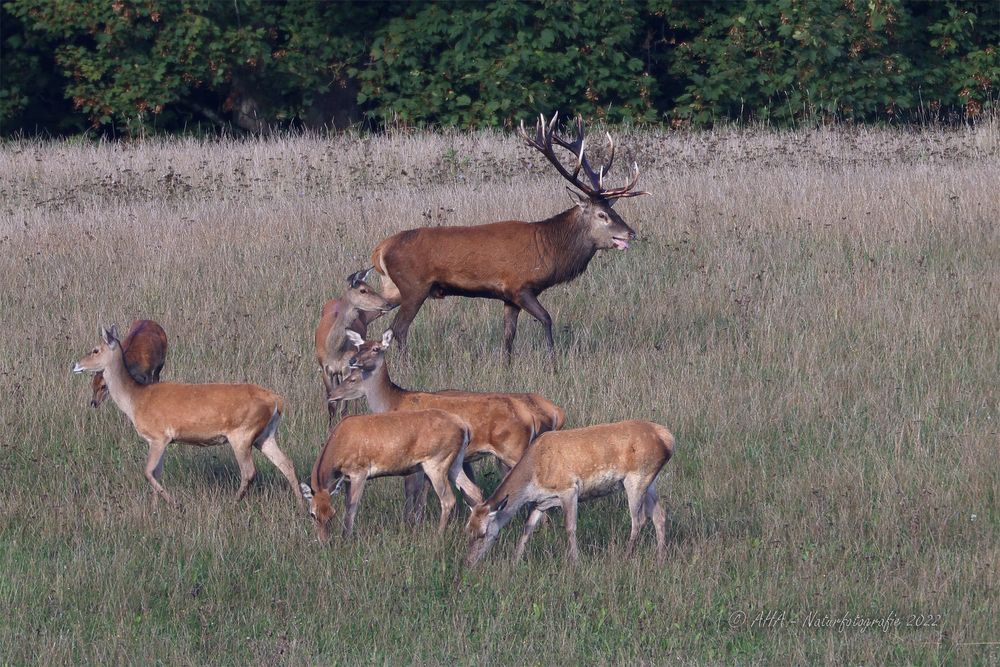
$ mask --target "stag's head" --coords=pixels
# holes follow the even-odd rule
[[[346,293],[346,298],[353,306],[359,310],[384,313],[393,309],[395,305],[384,298],[379,292],[365,281],[373,269],[373,267],[368,269],[359,271],[348,276],[348,289]]]
[[[102,371],[111,365],[115,354],[121,354],[121,348],[116,327],[112,326],[111,330],[100,328],[101,342],[86,355],[76,362],[72,370],[76,373],[90,372],[95,373]]]
[[[635,189],[639,176],[638,164],[634,164],[633,178],[625,186],[614,188],[606,187],[605,178],[613,166],[615,155],[615,146],[610,134],[606,134],[609,145],[608,160],[595,169],[586,158],[583,120],[579,115],[576,120],[576,136],[571,142],[559,135],[556,130],[558,118],[558,112],[548,121],[540,115],[534,138],[528,134],[522,122],[519,135],[532,147],[540,151],[566,180],[583,195],[570,193],[579,208],[579,219],[597,248],[602,249],[617,248],[625,251],[629,246],[629,242],[636,234],[612,208],[620,199],[650,194]],[[571,152],[575,159],[575,165],[571,173],[556,156],[553,143]]]

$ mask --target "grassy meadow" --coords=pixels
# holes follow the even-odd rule
[[[408,354],[389,358],[393,379],[407,388],[539,391],[565,408],[569,427],[633,418],[655,420],[673,430],[679,444],[658,485],[669,511],[667,563],[657,567],[651,526],[632,560],[623,557],[629,526],[623,494],[580,506],[581,565],[567,566],[561,516],[538,530],[519,566],[508,561],[524,518],[512,522],[479,570],[462,570],[464,509],[440,541],[431,521],[413,530],[402,521],[402,482],[383,478],[367,485],[353,540],[317,545],[308,517],[297,515],[283,476],[258,454],[258,478],[242,505],[231,502],[240,478],[230,449],[170,446],[162,483],[180,501],[177,509],[154,504],[142,472],[146,447],[113,404],[89,408],[90,379],[69,374],[72,363],[96,344],[98,325],[156,318],[171,339],[163,380],[255,382],[280,392],[290,404],[278,440],[305,480],[325,438],[327,420],[311,340],[322,302],[343,291],[347,274],[369,265],[370,250],[385,236],[410,227],[545,218],[569,206],[562,182],[544,160],[511,135],[446,133],[107,144],[19,142],[0,145],[0,373],[4,394],[0,451],[0,662],[7,664],[128,663],[206,664],[905,663],[1000,663],[1000,197],[1000,125],[913,132],[873,129],[680,133],[617,132],[621,164],[637,160],[649,196],[623,201],[617,209],[641,236],[629,251],[599,253],[583,276],[540,297],[554,318],[560,372],[550,373],[540,326],[522,315],[514,365],[501,358],[502,308],[498,302],[460,299],[427,302],[413,324]],[[490,467],[485,490],[500,481]]]

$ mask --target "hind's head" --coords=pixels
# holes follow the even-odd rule
[[[324,544],[329,542],[331,537],[331,525],[336,513],[333,504],[333,496],[339,489],[345,478],[340,477],[333,489],[322,489],[315,491],[308,485],[304,483],[300,484],[303,497],[308,503],[309,513],[313,520],[318,540]]]
[[[75,363],[72,372],[77,373],[91,372],[96,373],[101,372],[110,366],[117,356],[121,355],[121,344],[118,338],[117,328],[113,325],[110,330],[103,328],[99,329],[101,338],[100,343],[87,354]],[[95,381],[95,398],[97,385]]]

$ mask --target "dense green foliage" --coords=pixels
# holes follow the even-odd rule
[[[261,0],[8,0],[2,4],[0,131],[71,131],[89,126],[124,132],[180,129],[193,122],[255,130],[292,123],[343,126],[366,116],[375,125],[396,122],[464,126],[508,126],[533,112],[559,108],[618,121],[708,124],[721,119],[763,118],[784,124],[817,118],[866,121],[977,117],[994,105],[1000,88],[1000,4],[990,0],[588,0],[578,2],[494,0],[482,3],[265,1]]]

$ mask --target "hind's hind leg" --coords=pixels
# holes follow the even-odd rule
[[[281,471],[288,481],[291,486],[292,492],[300,511],[305,512],[306,508],[305,503],[302,497],[299,483],[295,472],[293,463],[278,447],[273,433],[261,445],[261,452],[266,457]]]

